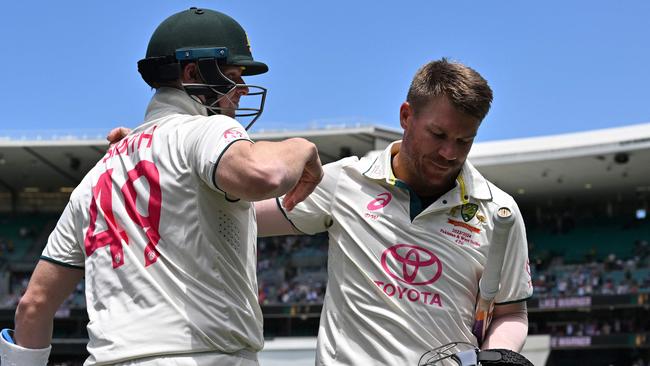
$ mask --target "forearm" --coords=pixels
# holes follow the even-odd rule
[[[310,164],[320,164],[317,148],[313,143],[301,138],[292,138],[279,142],[259,142],[252,146],[256,155],[269,162],[273,165],[267,171],[273,176],[268,180],[276,183],[264,198],[277,197],[283,195],[293,188],[301,177],[306,166]]]
[[[322,170],[316,147],[313,143],[301,138],[293,138],[279,142],[258,142],[254,144],[244,140],[232,144],[222,157],[215,171],[215,180],[217,187],[235,197],[250,201],[258,201],[283,195],[290,191],[299,181],[312,172],[318,173],[318,182],[322,174]]]
[[[286,235],[304,234],[294,228],[281,211],[276,202],[275,198],[271,199],[255,202],[255,206],[257,221],[258,237],[262,237]]]
[[[15,342],[20,346],[33,349],[44,348],[50,345],[52,339],[53,323],[53,315],[48,312],[40,310],[39,306],[19,305],[16,311],[15,322]]]
[[[524,309],[520,311],[504,314],[494,318],[491,323],[485,340],[481,348],[484,349],[491,349],[502,348],[511,350],[516,352],[520,352],[525,342],[528,331],[528,324],[527,311]]]
[[[27,289],[17,306],[15,318],[15,341],[18,345],[28,348],[46,348],[51,343],[54,314],[62,303],[72,292],[85,273],[78,269],[72,269],[41,260],[37,265],[31,278]]]

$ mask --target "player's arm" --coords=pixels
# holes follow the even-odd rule
[[[256,202],[255,207],[257,221],[258,237],[270,236],[304,234],[314,234],[327,231],[333,224],[332,208],[341,174],[345,167],[358,162],[358,157],[349,157],[323,166],[323,178],[308,196],[303,201],[296,205],[296,200],[291,201],[291,191],[283,197]]]
[[[267,142],[263,141],[255,143],[245,140],[234,142],[225,152],[219,161],[214,173],[214,180],[219,188],[229,194],[247,201],[258,201],[287,194],[284,203],[286,208],[290,210],[310,194],[322,179],[323,173],[317,149],[313,143],[301,138],[293,138],[278,142]]]
[[[72,292],[83,276],[83,270],[65,267],[42,260],[38,263],[27,288],[17,307],[15,317],[15,331],[8,329],[2,330],[0,341],[0,363],[10,365],[26,365],[43,366],[47,364],[51,348],[50,344],[52,336],[54,314],[61,304]]]
[[[48,262],[40,259],[33,273],[26,291],[17,306],[15,318],[15,344],[28,348],[43,348],[50,345],[52,334],[54,314],[63,302],[73,291],[84,275],[83,269],[70,268]]]
[[[296,229],[286,217],[278,205],[277,199],[269,199],[261,201],[255,202],[255,208],[257,220],[258,237],[303,234]]]
[[[519,302],[494,306],[493,318],[487,332],[486,338],[481,347],[483,349],[508,349],[519,353],[523,347],[528,331],[528,322],[526,301]]]
[[[522,214],[515,202],[511,202],[510,206],[514,212],[515,221],[510,232],[503,266],[499,292],[496,296],[492,322],[486,332],[486,339],[481,345],[482,349],[493,348],[504,348],[519,352],[524,345],[528,330],[528,320],[526,304],[526,300],[532,296],[532,289],[528,257],[526,232]]]
[[[313,143],[301,138],[293,138],[279,142],[259,142],[252,144],[245,140],[234,143],[224,154],[214,174],[214,180],[222,191],[247,201],[258,201],[286,194],[283,204],[288,211],[309,195],[320,181],[323,174],[321,164],[316,147]],[[106,138],[110,144],[116,143],[130,132],[129,128],[119,127],[110,131]]]

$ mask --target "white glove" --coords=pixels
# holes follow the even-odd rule
[[[0,334],[0,366],[47,366],[48,360],[51,349],[51,345],[46,348],[38,349],[32,349],[23,347],[16,345],[13,339],[13,330],[9,329],[3,329]]]

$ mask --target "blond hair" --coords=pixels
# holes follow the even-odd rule
[[[434,98],[440,96],[446,96],[456,109],[474,117],[481,121],[488,114],[493,97],[492,91],[487,82],[478,72],[460,63],[448,61],[445,57],[440,60],[429,62],[418,70],[412,82],[407,95],[407,102],[412,106],[415,113]]]

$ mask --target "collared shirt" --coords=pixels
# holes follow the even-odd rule
[[[147,111],[146,121],[108,151],[74,191],[64,212],[49,239],[42,258],[55,263],[85,269],[86,300],[90,321],[88,325],[90,356],[86,364],[102,364],[159,355],[210,352],[234,353],[259,350],[263,347],[262,314],[257,300],[256,263],[256,222],[251,203],[229,198],[215,183],[213,177],[220,158],[234,141],[250,139],[238,121],[226,116],[205,116],[205,110],[182,91],[170,88],[160,88],[154,96]]]
[[[326,165],[324,179],[307,199],[285,214],[298,229],[306,233],[329,231],[328,283],[320,323],[317,351],[317,365],[354,365],[369,364],[416,365],[422,353],[446,343],[460,341],[477,344],[471,331],[480,279],[486,260],[493,228],[492,215],[501,206],[509,207],[517,217],[509,237],[497,303],[524,301],[533,294],[528,269],[525,228],[518,208],[513,198],[489,182],[466,160],[458,177],[456,186],[427,207],[420,209],[416,207],[418,198],[412,196],[410,190],[393,175],[390,158],[399,150],[400,142],[395,142],[375,159],[351,157]]]

